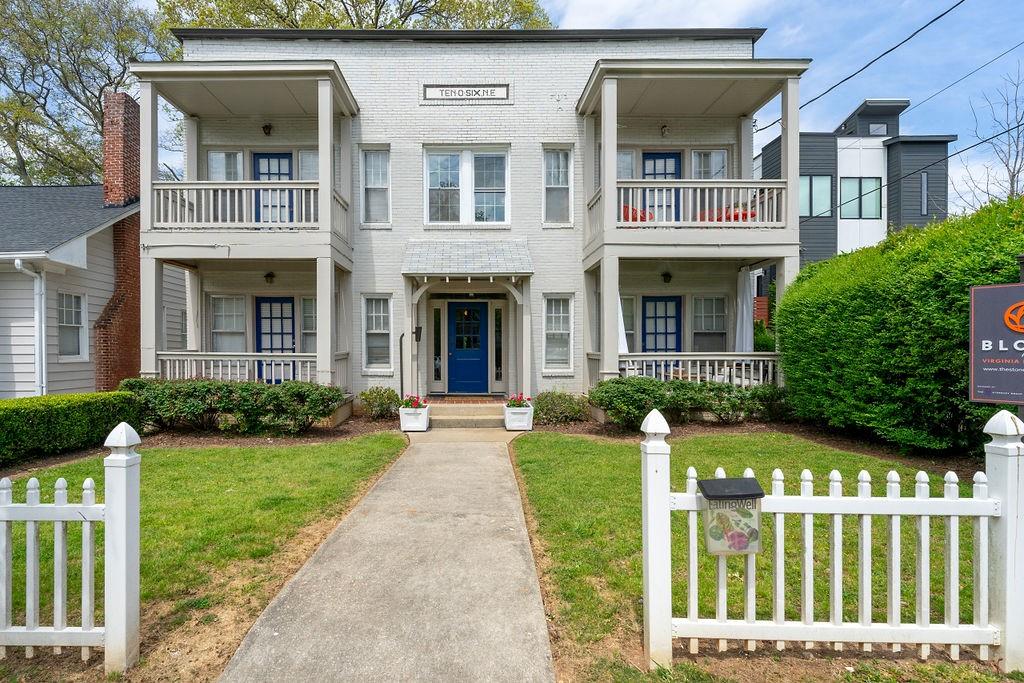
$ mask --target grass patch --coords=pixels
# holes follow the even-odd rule
[[[639,626],[642,622],[642,559],[639,445],[539,432],[518,437],[514,446],[526,493],[551,562],[548,572],[560,603],[559,630],[585,649],[588,645],[609,640],[625,629],[633,646],[640,642]],[[686,467],[695,466],[700,477],[712,477],[715,467],[724,467],[728,476],[739,476],[750,466],[766,491],[770,489],[771,470],[776,466],[784,472],[787,494],[798,493],[800,472],[806,468],[814,474],[815,495],[827,495],[829,471],[836,468],[843,476],[844,495],[856,495],[857,474],[864,469],[871,475],[874,496],[884,495],[887,471],[895,470],[901,475],[903,496],[913,496],[914,470],[897,463],[826,447],[795,436],[776,433],[697,436],[674,441],[671,469],[672,490],[685,490]],[[829,619],[830,519],[820,514],[815,517],[814,615],[817,620]],[[886,621],[886,551],[890,540],[886,517],[873,519],[871,576],[873,619]],[[858,519],[850,515],[844,518],[843,555],[844,620],[857,621],[858,567]],[[799,619],[801,573],[799,515],[786,515],[785,531],[787,618]],[[687,518],[681,514],[673,515],[673,614],[686,614],[687,561],[686,554]],[[772,520],[762,515],[763,549],[756,566],[757,618],[772,617]],[[917,538],[916,524],[909,518],[902,523],[902,619],[909,622],[915,619],[914,550]],[[943,621],[945,519],[932,518],[931,617],[934,623]],[[703,529],[699,528],[699,616],[714,617],[716,560],[703,551]],[[971,621],[972,599],[971,529],[968,522],[960,522],[961,619]],[[733,557],[727,561],[729,618],[743,618],[744,557]],[[628,680],[632,678],[608,663],[595,661],[592,675],[600,680]],[[703,680],[686,667],[669,675],[669,680]],[[931,496],[942,497],[942,478],[931,476]],[[971,482],[961,482],[959,495],[970,498]]]

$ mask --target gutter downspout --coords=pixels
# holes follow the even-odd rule
[[[34,336],[36,388],[37,395],[47,395],[47,374],[46,323],[46,287],[45,274],[37,272],[27,267],[20,258],[13,261],[15,269],[33,279]]]

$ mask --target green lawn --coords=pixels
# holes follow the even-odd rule
[[[513,443],[526,492],[551,560],[550,576],[563,605],[559,620],[563,632],[582,647],[607,638],[625,625],[642,623],[641,588],[640,458],[638,444],[595,440],[540,431],[520,437]],[[815,495],[827,494],[829,472],[835,468],[843,475],[845,495],[855,495],[857,475],[862,468],[871,474],[874,495],[884,495],[886,473],[893,468],[901,475],[904,496],[913,496],[914,471],[904,466],[868,456],[836,450],[797,437],[776,433],[698,436],[674,441],[671,468],[672,490],[685,490],[685,471],[693,465],[701,478],[712,477],[716,467],[723,466],[728,476],[739,476],[750,466],[766,491],[770,489],[771,470],[778,466],[786,477],[786,493],[797,494],[800,472],[806,468],[814,474]],[[815,619],[828,620],[830,525],[826,516],[815,517]],[[873,528],[872,586],[874,620],[886,620],[886,554],[888,534],[885,518],[875,518]],[[800,539],[798,515],[786,515],[787,617],[800,618]],[[844,520],[844,618],[857,620],[857,520],[850,516]],[[686,607],[686,515],[673,515],[673,614],[684,615]],[[945,521],[932,519],[931,615],[934,621],[942,621]],[[915,591],[914,570],[915,524],[907,518],[903,524],[903,620],[914,620]],[[961,523],[961,615],[965,622],[971,618],[971,534],[969,524]],[[702,552],[699,561],[699,608],[701,617],[714,617],[715,559]],[[743,557],[728,559],[729,617],[742,618]],[[757,617],[771,617],[772,576],[770,561],[761,560],[757,567]],[[772,558],[772,519],[763,516],[763,558]],[[616,665],[603,662],[596,678],[624,679]],[[932,476],[931,496],[942,496],[942,477]],[[961,483],[961,496],[970,497],[970,482]],[[690,674],[680,674],[679,680],[700,680]]]
[[[397,433],[382,433],[328,444],[260,447],[141,448],[141,600],[174,600],[182,611],[208,607],[217,597],[204,592],[213,573],[236,562],[270,557],[304,525],[341,512],[364,483],[393,460],[405,446],[405,439]],[[55,466],[33,473],[41,482],[43,502],[52,502],[54,481],[63,476],[68,482],[70,502],[80,501],[82,481],[91,476],[95,481],[98,501],[103,501],[103,458],[99,456]],[[78,623],[80,612],[81,524],[68,524],[69,623]],[[40,524],[41,622],[45,624],[52,613],[52,524]],[[14,605],[24,606],[24,524],[15,524]],[[96,564],[96,601],[99,622],[102,618],[102,552],[98,552]],[[14,483],[14,502],[24,502],[26,477],[20,477]],[[102,549],[102,524],[97,526],[96,547]]]

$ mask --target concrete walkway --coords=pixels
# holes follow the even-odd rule
[[[222,681],[342,680],[553,681],[553,671],[545,618],[518,489],[508,456],[506,432],[497,430],[452,430],[412,435],[412,445],[351,512],[257,620],[223,673]]]

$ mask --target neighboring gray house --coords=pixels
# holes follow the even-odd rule
[[[823,260],[836,254],[879,243],[891,230],[945,219],[948,209],[948,144],[956,139],[956,135],[900,135],[900,115],[911,103],[904,99],[870,99],[865,101],[832,133],[804,132],[800,133],[800,234],[802,263]],[[780,138],[765,145],[754,164],[756,176],[766,178],[779,178]]]

